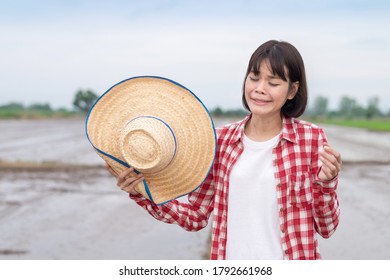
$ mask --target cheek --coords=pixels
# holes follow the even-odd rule
[[[249,82],[246,80],[245,84],[245,88],[244,89],[245,95],[249,94],[253,89],[253,84]]]
[[[247,102],[250,95],[250,91],[251,92],[250,88],[249,88],[246,86],[245,85],[244,95]]]

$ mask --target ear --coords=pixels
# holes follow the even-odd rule
[[[292,100],[295,96],[298,91],[299,87],[299,82],[298,81],[291,84],[287,98],[288,100]]]

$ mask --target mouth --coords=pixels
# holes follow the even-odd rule
[[[259,105],[266,105],[272,102],[271,100],[262,99],[252,98],[251,99],[251,100],[254,104]]]

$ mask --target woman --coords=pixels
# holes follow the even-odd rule
[[[260,46],[251,56],[245,77],[242,100],[245,107],[251,113],[243,120],[217,129],[218,140],[216,158],[212,169],[202,186],[188,195],[188,204],[175,200],[163,205],[156,205],[144,198],[135,191],[135,186],[143,180],[142,174],[135,175],[132,167],[118,175],[107,164],[107,168],[117,179],[117,185],[155,218],[166,223],[175,223],[189,231],[198,231],[207,225],[210,214],[213,214],[211,259],[316,259],[320,258],[316,233],[327,239],[336,229],[339,221],[339,204],[336,191],[341,163],[340,154],[329,146],[322,129],[312,124],[296,119],[303,114],[307,103],[307,88],[304,64],[299,52],[290,43],[271,40]]]

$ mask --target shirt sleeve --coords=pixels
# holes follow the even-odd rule
[[[167,203],[161,205],[157,205],[149,200],[140,195],[130,195],[131,198],[139,205],[145,209],[150,215],[160,221],[171,224],[176,224],[188,231],[198,231],[207,226],[209,217],[213,209],[214,199],[214,195],[213,172],[211,171],[202,185],[194,191],[188,194],[188,202],[181,202],[177,200],[173,200]]]
[[[329,238],[335,231],[339,223],[340,212],[339,203],[337,196],[338,176],[329,181],[324,181],[318,178],[318,173],[320,172],[321,164],[319,157],[319,151],[327,141],[326,137],[322,129],[320,129],[317,148],[314,152],[313,161],[313,171],[314,177],[313,188],[314,209],[313,207],[316,230],[323,238]]]

